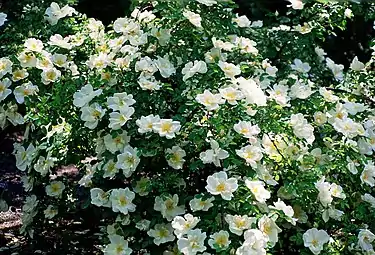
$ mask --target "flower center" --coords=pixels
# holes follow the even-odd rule
[[[163,123],[161,126],[161,131],[164,132],[171,132],[172,130],[172,124],[170,123]]]
[[[216,191],[221,192],[225,191],[225,187],[226,189],[225,184],[226,183],[220,183],[218,186],[217,184]]]
[[[119,200],[119,204],[122,206],[126,206],[128,203],[128,202],[125,196],[120,196]]]
[[[315,239],[314,238],[311,242],[314,247],[318,246],[318,241]]]

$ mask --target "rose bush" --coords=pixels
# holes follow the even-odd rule
[[[89,207],[99,215],[103,226],[103,254],[280,254],[287,252],[302,254],[373,254],[375,207],[375,166],[373,160],[375,144],[374,54],[367,62],[354,58],[349,68],[332,61],[316,43],[336,27],[344,29],[346,20],[354,15],[350,8],[359,12],[364,10],[350,4],[320,3],[291,1],[290,11],[284,16],[275,15],[264,21],[252,21],[247,17],[234,14],[235,4],[231,1],[197,0],[140,2],[130,17],[118,18],[107,31],[100,21],[85,18],[69,6],[61,7],[54,3],[45,12],[47,29],[40,38],[29,37],[16,54],[0,59],[0,122],[2,129],[7,125],[26,125],[25,140],[15,146],[16,166],[25,173],[25,187],[30,193],[23,208],[23,232],[32,236],[64,216],[66,212],[79,212],[80,206]],[[77,183],[57,174],[59,166],[74,164],[80,169],[81,179]],[[77,185],[85,187],[83,196],[77,194]],[[374,4],[368,11],[375,15]]]

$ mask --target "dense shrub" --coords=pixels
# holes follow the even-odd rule
[[[44,15],[48,16],[40,33],[31,36],[10,55],[0,59],[1,90],[0,99],[0,126],[26,124],[25,139],[21,144],[14,144],[17,167],[26,173],[25,187],[30,193],[23,208],[23,232],[33,237],[70,213],[89,207],[105,227],[102,237],[104,254],[180,254],[267,254],[297,253],[302,254],[373,254],[375,207],[374,191],[375,166],[372,159],[375,148],[374,83],[373,57],[365,64],[354,57],[348,69],[328,58],[318,43],[337,28],[345,29],[347,20],[354,18],[351,4],[292,2],[289,10],[283,15],[272,15],[268,21],[250,21],[247,17],[234,14],[235,4],[231,1],[197,0],[140,2],[130,17],[117,19],[107,31],[100,21],[86,18],[67,6],[63,8],[52,4]],[[81,179],[77,183],[58,173],[60,166],[74,164],[80,169]]]

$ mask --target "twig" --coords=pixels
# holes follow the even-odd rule
[[[269,135],[267,132],[266,134],[271,141],[275,147],[277,151],[282,157],[285,161],[287,161],[283,154],[282,154],[274,141]]]
[[[357,96],[363,96],[364,100],[368,103],[373,106],[375,106],[375,101],[367,96],[362,94],[363,95],[357,95],[352,93],[352,92],[341,89],[336,88],[324,87],[325,88],[328,90],[333,91],[339,93],[346,93]]]

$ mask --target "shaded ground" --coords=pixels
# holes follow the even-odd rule
[[[91,218],[87,216],[89,212],[84,212],[78,216],[73,214],[65,217],[63,221],[53,222],[48,226],[48,230],[43,231],[42,235],[34,237],[34,240],[28,240],[19,233],[22,202],[25,196],[21,180],[22,172],[17,169],[15,165],[15,159],[12,154],[14,141],[22,139],[17,129],[7,130],[0,132],[0,196],[6,201],[9,206],[9,211],[0,213],[0,255],[8,255],[45,254],[101,254],[99,247],[98,225]],[[61,169],[60,173],[70,175],[74,178],[74,173],[72,176],[72,166]]]
[[[25,195],[23,189],[20,177],[21,177],[20,171],[15,167],[15,157],[11,154],[13,150],[13,142],[19,140],[19,135],[17,130],[11,130],[14,132],[7,132],[7,130],[2,130],[0,133],[0,190],[1,198],[5,200],[9,206],[9,211],[0,213],[0,254],[6,254],[12,250],[14,250],[25,242],[21,240],[23,239],[18,233],[18,229],[21,225],[20,214],[21,216],[20,209],[22,205],[22,201]]]

